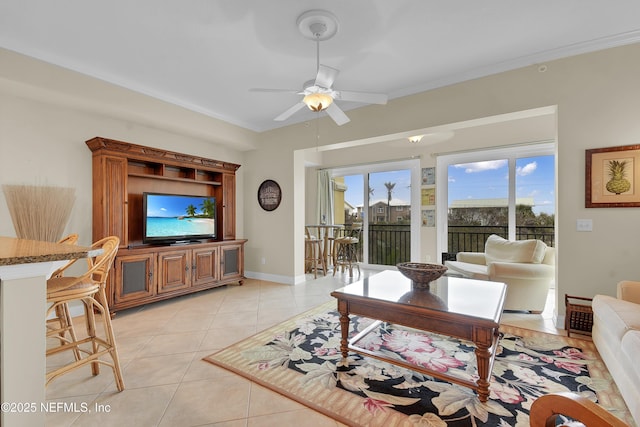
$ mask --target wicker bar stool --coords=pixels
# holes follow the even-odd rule
[[[333,265],[334,263],[333,273],[334,277],[339,268],[343,274],[347,268],[349,271],[349,277],[353,277],[353,269],[355,266],[360,276],[359,259],[359,245],[362,229],[362,224],[355,224],[350,227],[346,227],[342,230],[343,235],[335,238],[334,242]]]
[[[56,327],[54,322],[47,322],[47,336],[59,341],[57,346],[49,346],[46,351],[47,356],[69,351],[74,352],[74,361],[50,370],[46,374],[46,385],[56,378],[90,363],[93,376],[99,374],[99,365],[104,364],[112,368],[118,391],[124,390],[124,383],[119,362],[113,330],[105,292],[106,281],[119,245],[119,237],[112,236],[99,240],[92,245],[93,250],[101,249],[101,254],[88,258],[88,270],[80,276],[74,277],[60,276],[50,278],[47,282],[47,301],[50,305],[47,311],[47,318],[63,309],[72,301],[80,301],[84,304],[87,337],[79,340],[73,332],[73,323],[71,317],[60,316]],[[105,334],[99,336],[96,326],[96,314],[101,318]],[[66,332],[70,332],[71,338],[66,338]],[[107,360],[102,356],[109,356],[111,360]]]
[[[323,244],[323,240],[318,238],[310,233],[309,229],[305,226],[305,272],[309,273],[313,272],[315,278],[317,278],[318,270],[322,268],[323,275],[326,275],[327,268],[326,265],[322,250]]]
[[[74,329],[68,304],[64,303],[64,304],[61,303],[55,307],[55,316],[47,319],[46,323],[47,327],[50,331],[55,330],[58,336],[61,341],[68,340],[65,335],[69,333],[71,341],[77,341],[76,335]],[[57,269],[51,274],[50,278],[60,278],[65,274],[65,270],[77,261],[77,259],[73,259]],[[56,243],[73,245],[77,243],[78,238],[78,234],[75,233],[65,236]],[[74,352],[77,361],[81,357],[76,348]],[[46,336],[50,336],[49,332]]]

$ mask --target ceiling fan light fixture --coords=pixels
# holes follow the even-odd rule
[[[387,95],[383,94],[347,91],[342,90],[338,91],[333,89],[333,84],[339,73],[339,70],[320,63],[320,41],[328,40],[338,32],[338,19],[331,13],[324,10],[309,10],[298,17],[297,24],[300,31],[304,37],[314,41],[316,45],[316,74],[315,78],[304,83],[301,91],[281,89],[249,89],[253,91],[266,92],[280,92],[295,93],[303,96],[302,102],[299,101],[274,119],[276,121],[284,121],[306,106],[313,112],[326,111],[328,116],[339,126],[348,123],[350,119],[339,106],[337,101],[349,101],[367,104],[387,104]]]
[[[307,95],[303,98],[303,102],[307,105],[310,110],[318,112],[323,110],[330,106],[333,102],[333,98],[329,94],[321,93],[312,93]]]
[[[412,143],[419,143],[422,139],[425,136],[423,135],[414,135],[416,136],[412,136],[408,137],[409,142]]]

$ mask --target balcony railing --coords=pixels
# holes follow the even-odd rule
[[[505,238],[508,236],[508,226],[456,226],[448,225],[448,253],[466,252],[484,252],[485,243],[487,239],[491,234],[495,234]],[[541,240],[549,246],[554,246],[554,226],[516,226],[516,240],[535,239]]]
[[[410,225],[384,224],[369,224],[368,243],[369,263],[380,265],[395,265],[401,262],[406,262],[410,261],[411,236],[410,229]]]
[[[369,224],[368,243],[369,263],[380,265],[396,265],[397,263],[410,261],[411,236],[410,225],[382,224]],[[464,251],[473,252],[483,252],[486,240],[492,233],[507,238],[508,226],[454,226],[448,225],[448,253],[453,257],[455,253]],[[516,226],[516,240],[535,239],[541,240],[549,246],[554,246],[554,226]],[[362,262],[362,240],[358,245],[359,258]]]

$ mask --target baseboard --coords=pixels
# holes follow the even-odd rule
[[[296,285],[304,282],[306,279],[305,275],[293,277],[290,276],[276,275],[258,272],[245,271],[245,277],[252,279],[261,280],[292,285]]]
[[[564,329],[565,321],[565,315],[563,314],[559,314],[558,315],[557,310],[554,314],[553,320],[556,328],[560,329]]]

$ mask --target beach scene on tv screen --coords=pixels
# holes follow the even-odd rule
[[[160,237],[210,235],[215,235],[215,199],[207,198],[186,196],[154,195],[149,194],[147,198],[146,229],[146,237]]]

